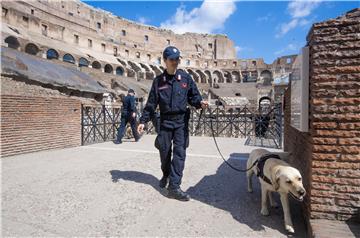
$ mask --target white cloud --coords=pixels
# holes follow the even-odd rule
[[[272,14],[268,13],[268,14],[264,16],[258,17],[256,19],[257,22],[266,22],[270,20],[272,16]]]
[[[216,1],[212,0],[204,0],[200,7],[194,8],[190,11],[186,11],[184,4],[177,8],[175,15],[171,18],[160,24],[160,27],[172,30],[177,33],[181,34],[187,32],[208,33],[212,33],[216,30],[223,28],[223,24],[224,24],[228,17],[234,13],[236,9],[236,3],[232,0],[221,1],[219,0]]]
[[[142,24],[147,24],[149,21],[149,19],[145,17],[141,16],[139,17],[138,17],[137,21]]]
[[[288,5],[288,10],[290,14],[293,18],[300,18],[309,16],[314,9],[320,4],[320,1],[318,0],[309,1],[303,0],[294,0],[296,1],[291,1]]]
[[[275,55],[280,55],[286,52],[293,51],[295,51],[299,49],[299,48],[298,44],[291,43],[289,44],[285,47],[284,48],[274,52]]]
[[[294,29],[299,26],[305,26],[307,25],[311,22],[305,18],[309,16],[310,16],[313,10],[319,6],[320,2],[320,0],[293,0],[288,4],[287,8],[288,12],[291,17],[291,19],[289,22],[283,23],[278,28],[278,32],[276,35],[277,38],[281,37],[288,33],[290,30]]]
[[[236,53],[239,53],[245,51],[252,51],[252,48],[247,47],[235,46]]]

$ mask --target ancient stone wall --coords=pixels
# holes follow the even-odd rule
[[[32,96],[10,95],[1,95],[1,156],[7,156],[50,149],[70,147],[81,145],[81,104],[79,100],[66,97],[46,97]]]

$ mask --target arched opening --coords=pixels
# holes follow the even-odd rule
[[[79,67],[88,67],[89,65],[89,61],[86,59],[82,57],[79,59]]]
[[[239,71],[234,71],[232,72],[232,76],[233,82],[235,82],[240,83],[241,81],[240,75]]]
[[[73,56],[70,54],[65,54],[63,57],[63,61],[66,62],[73,64],[75,64],[75,60]]]
[[[5,40],[5,43],[7,43],[9,48],[17,49],[21,46],[20,45],[16,37],[12,36],[8,36]]]
[[[118,75],[123,76],[124,72],[124,69],[122,67],[118,66],[116,69],[116,75]]]
[[[127,77],[135,77],[135,71],[133,69],[129,68],[127,68]]]
[[[272,74],[269,70],[265,70],[260,73],[260,77],[263,83],[263,85],[271,85],[272,79]]]
[[[205,73],[200,70],[196,70],[196,72],[200,77],[200,83],[207,83],[207,81]]]
[[[223,76],[220,71],[216,70],[213,72],[213,75],[214,83],[224,83],[224,79]]]
[[[251,82],[256,82],[258,77],[258,72],[256,71],[250,71],[250,77],[249,78]]]
[[[97,61],[93,61],[91,65],[92,65],[92,68],[97,69],[101,69],[101,64]]]
[[[191,69],[188,69],[188,72],[193,78],[196,83],[199,83],[199,75]]]
[[[212,85],[212,79],[210,71],[206,70],[204,72],[207,77],[208,81],[209,84]]]
[[[161,74],[162,72],[160,68],[158,66],[154,65],[150,65],[150,66],[153,70],[155,72],[156,76]]]
[[[106,64],[104,68],[104,72],[107,73],[112,73],[113,72],[113,68],[110,64]]]
[[[232,76],[230,72],[229,71],[225,71],[224,74],[225,79],[226,83],[232,83]]]
[[[39,53],[39,48],[34,44],[32,43],[30,43],[26,45],[25,48],[25,52],[32,55],[37,55],[38,51]]]
[[[271,105],[271,98],[267,96],[264,96],[259,99],[259,106],[258,104],[259,110],[260,112],[265,113],[269,111],[270,111]]]
[[[53,49],[49,49],[48,51],[47,49],[47,59],[58,59],[59,57],[59,55],[57,51]]]

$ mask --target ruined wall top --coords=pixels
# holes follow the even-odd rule
[[[160,53],[166,45],[175,45],[182,50],[184,57],[189,58],[216,59],[236,59],[236,51],[233,43],[226,35],[216,34],[205,34],[191,33],[177,34],[170,30],[142,24],[117,16],[107,11],[90,6],[78,0],[69,0],[65,1],[20,1],[18,2],[46,12],[54,16],[65,19],[76,27],[77,25],[85,27],[115,43],[139,49],[155,51]]]

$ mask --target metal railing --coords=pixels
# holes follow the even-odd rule
[[[211,107],[204,110],[200,118],[200,110],[191,109],[189,125],[189,131],[191,136],[212,136],[214,132],[214,136],[221,137],[248,138],[244,144],[268,147],[281,148],[282,144],[283,121],[282,108],[282,104],[276,104],[264,111],[260,111],[250,107],[245,106],[237,109],[224,110],[222,106]],[[82,105],[82,145],[103,142],[112,140],[116,137],[117,129],[120,123],[121,110],[121,106],[90,106]],[[145,134],[156,134],[153,124],[150,121],[145,130]],[[140,112],[143,106],[139,105]],[[211,130],[211,123],[214,131]],[[138,118],[142,115],[138,115]]]

